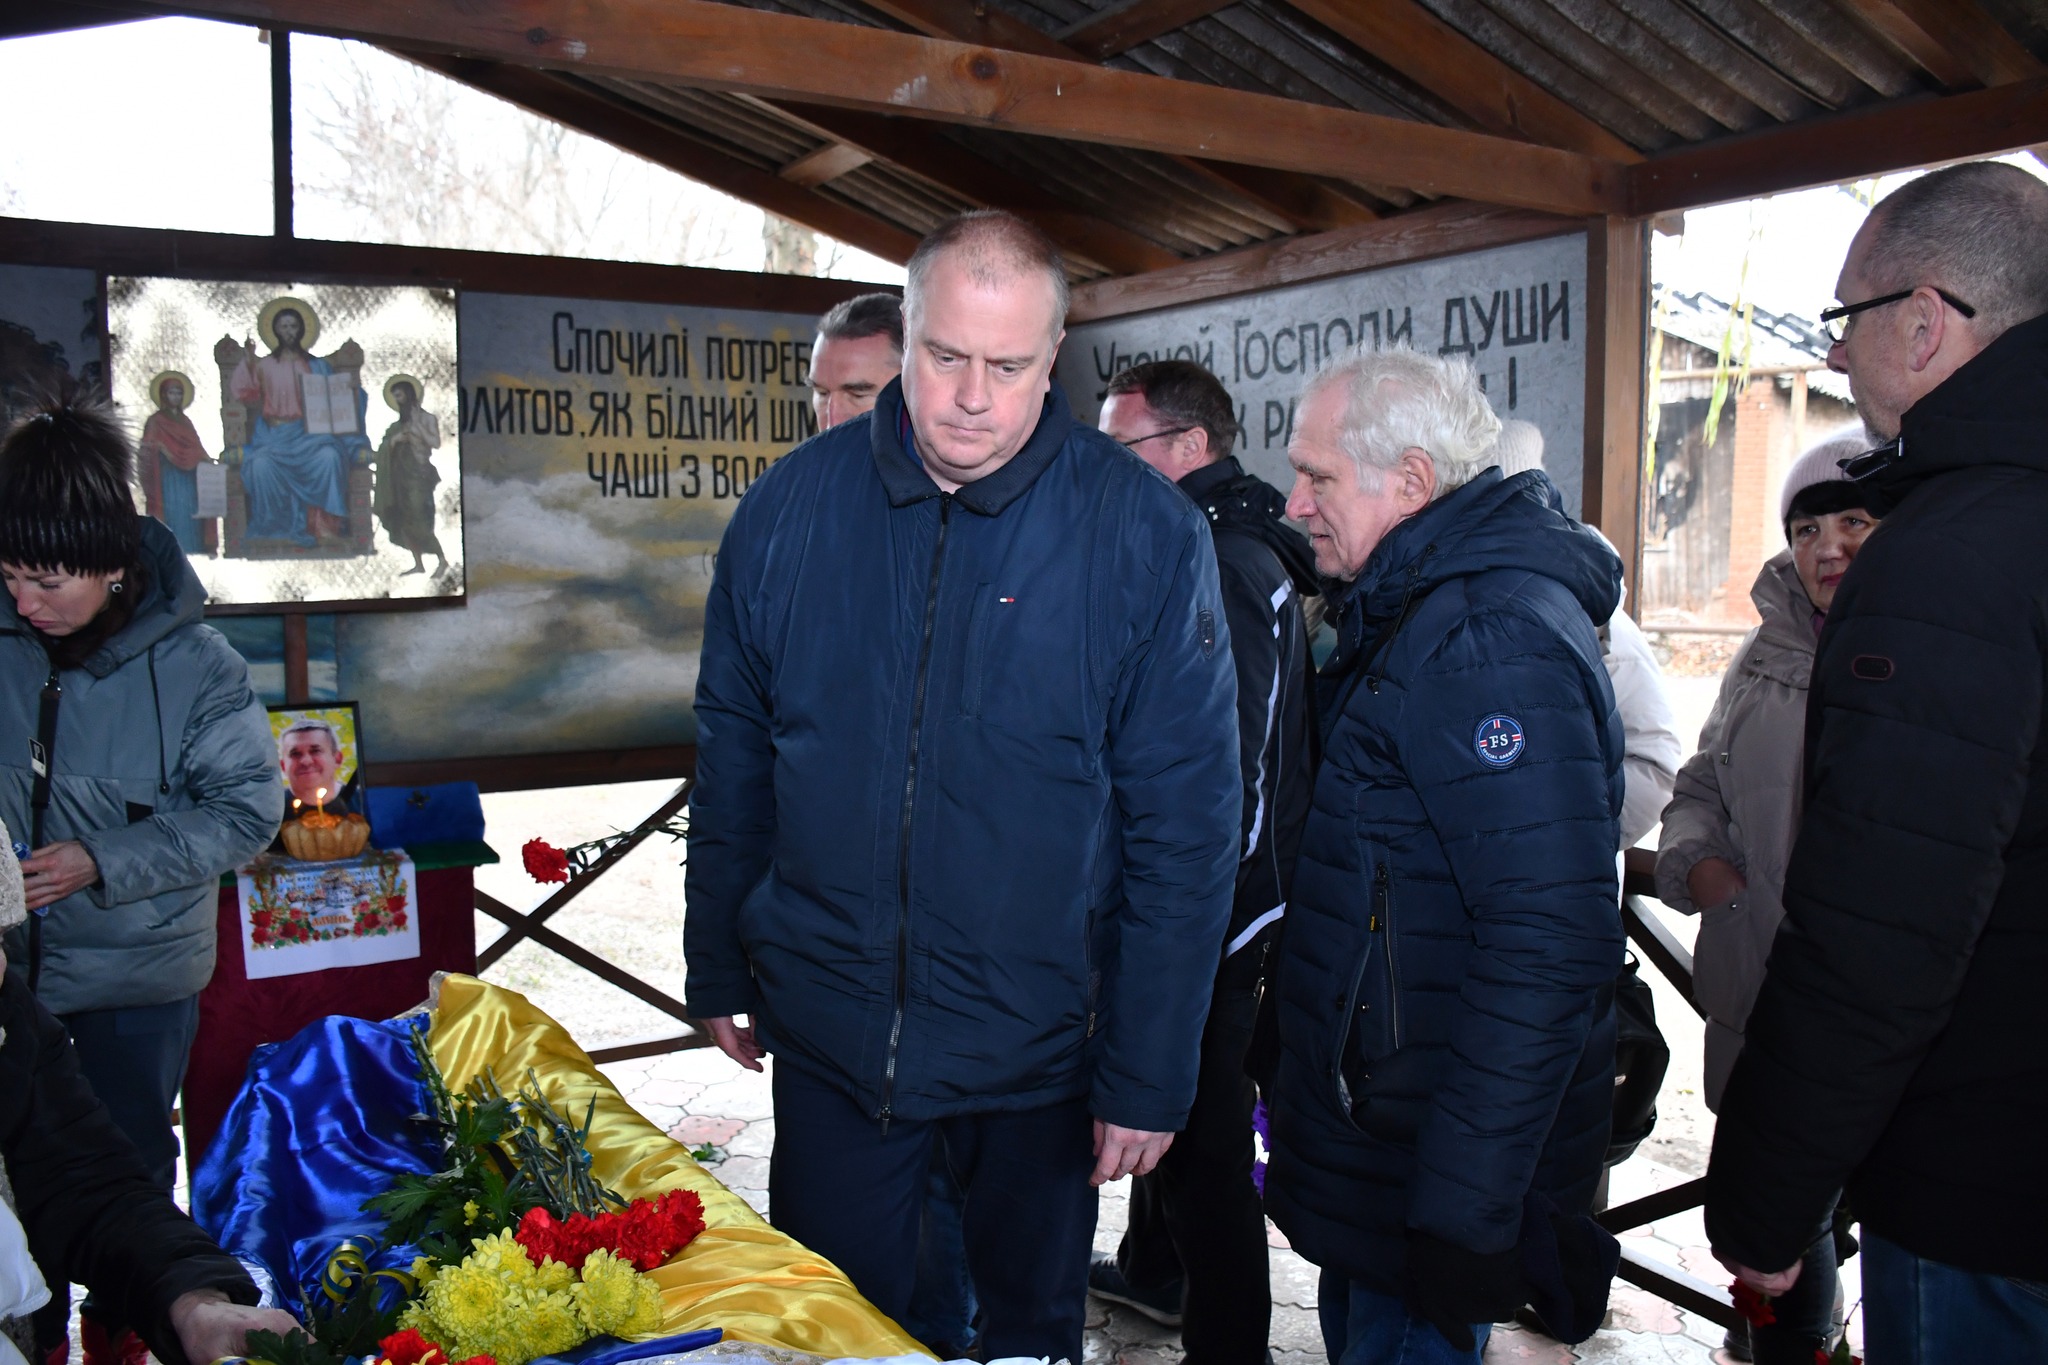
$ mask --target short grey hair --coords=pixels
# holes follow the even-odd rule
[[[317,718],[305,718],[294,722],[279,733],[279,745],[281,758],[288,747],[289,736],[297,733],[318,732],[325,735],[333,752],[339,757],[343,749],[337,730],[329,721]]]
[[[1417,447],[1429,455],[1436,472],[1438,498],[1464,485],[1488,465],[1502,425],[1484,394],[1472,365],[1463,359],[1429,357],[1406,348],[1379,350],[1362,348],[1317,374],[1310,382],[1305,398],[1337,386],[1346,394],[1338,425],[1338,445],[1355,463],[1361,487],[1371,494],[1380,491],[1385,472],[1396,467],[1405,450]]]
[[[2013,326],[2048,312],[2048,184],[2014,165],[1979,160],[1937,170],[1905,184],[1878,204],[1870,215],[1864,267],[1867,282],[1879,295],[1926,286],[1942,287],[1977,310],[1971,325],[1977,337],[1987,343]]]
[[[985,209],[959,214],[943,222],[922,240],[907,264],[903,309],[907,322],[921,316],[921,301],[932,267],[940,256],[956,252],[972,280],[981,285],[994,285],[1036,272],[1044,275],[1055,296],[1051,335],[1057,336],[1064,327],[1071,300],[1064,258],[1046,233],[1016,215],[1003,210]]]
[[[1544,470],[1545,441],[1541,429],[1533,423],[1519,419],[1511,419],[1502,423],[1500,433],[1488,458],[1507,477],[1531,470]]]

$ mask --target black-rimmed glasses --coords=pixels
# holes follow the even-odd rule
[[[1833,345],[1843,344],[1847,333],[1846,320],[1860,313],[1905,300],[1918,291],[1916,287],[1853,304],[1841,305],[1822,311],[1819,316],[1820,329]],[[1944,290],[1937,287],[1933,291],[1947,304],[1967,319],[1974,318],[1976,309]]]
[[[1124,443],[1128,449],[1134,449],[1138,445],[1152,440],[1186,433],[1195,429],[1193,425],[1160,430]]]

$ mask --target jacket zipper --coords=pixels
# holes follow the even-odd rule
[[[1382,860],[1376,870],[1374,882],[1374,923],[1378,931],[1385,935],[1385,953],[1389,982],[1389,1017],[1393,1045],[1397,1050],[1401,1045],[1398,968],[1396,957],[1395,938],[1391,922],[1391,883],[1390,872],[1386,862]]]
[[[899,892],[892,1021],[888,1041],[879,1118],[885,1136],[891,1119],[898,1050],[906,1012],[912,823],[921,754],[921,737],[942,567],[953,495],[941,492],[940,521],[930,571],[918,662],[915,676],[907,766],[899,836]]]

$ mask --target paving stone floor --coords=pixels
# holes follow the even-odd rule
[[[767,1075],[744,1071],[712,1049],[606,1065],[603,1069],[638,1109],[681,1141],[720,1148],[714,1174],[767,1215],[768,1160],[774,1128]],[[1731,1359],[1720,1349],[1721,1329],[1640,1290],[1616,1284],[1606,1328],[1575,1349],[1516,1327],[1497,1328],[1484,1356],[1487,1362],[1524,1362],[1706,1365]],[[1269,1225],[1273,1305],[1271,1348],[1276,1365],[1327,1365],[1316,1314],[1318,1273]],[[1128,1310],[1090,1302],[1085,1365],[1178,1365],[1182,1353],[1177,1334]],[[1718,1285],[1728,1278],[1706,1251],[1701,1217],[1696,1210],[1627,1234],[1636,1249]],[[1684,1173],[1639,1157],[1616,1170],[1612,1198],[1618,1203],[1685,1180]],[[1104,1189],[1096,1241],[1099,1252],[1113,1251],[1128,1220],[1128,1180]],[[1857,1300],[1853,1261],[1845,1272],[1849,1303]]]

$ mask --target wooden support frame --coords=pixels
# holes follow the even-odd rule
[[[918,239],[912,234],[851,204],[813,192],[822,180],[806,180],[790,174],[792,167],[766,171],[715,150],[623,100],[550,73],[503,63],[395,49],[394,54],[469,86],[603,140],[791,220],[899,264],[906,262]]]
[[[1954,89],[1974,83],[1989,86],[2046,75],[2042,64],[1975,0],[1844,0],[1843,7],[1930,73],[1943,85]]]
[[[1642,155],[1618,136],[1503,61],[1414,0],[1381,0],[1361,5],[1352,0],[1286,0],[1289,5],[1386,64],[1394,72],[1448,103],[1487,132],[1627,163],[1638,161]]]
[[[690,1016],[681,1001],[550,928],[546,922],[655,833],[672,831],[671,822],[686,805],[693,781],[686,780],[621,842],[613,845],[590,869],[579,874],[532,911],[521,913],[482,891],[475,892],[475,909],[505,924],[506,932],[478,953],[476,970],[479,975],[522,942],[532,941],[685,1025],[682,1033],[630,1042],[591,1052],[593,1062],[623,1060],[712,1045],[709,1034]]]
[[[843,299],[874,289],[862,282],[642,263],[588,260],[447,249],[101,225],[0,217],[0,262],[94,269],[108,274],[167,275],[192,278],[363,281],[437,285],[502,293],[636,301],[784,312],[821,313]]]
[[[589,870],[575,873],[567,883],[515,923],[508,921],[507,931],[477,954],[477,969],[479,974],[500,959],[578,897],[597,879],[616,866],[655,833],[669,830],[670,822],[686,807],[694,778],[682,781],[665,801],[621,841],[611,846]]]
[[[1648,224],[1640,219],[1605,218],[1588,224],[1585,444],[1582,472],[1582,520],[1602,530],[1622,558],[1631,610],[1640,610],[1640,594],[1634,591],[1640,566],[1649,300]]]
[[[1332,228],[1371,220],[1375,213],[1332,192],[1312,178],[1189,155],[1174,155],[1177,167],[1222,192],[1246,198],[1281,222],[1304,228]],[[920,33],[1065,61],[1091,63],[1102,59],[987,5],[968,6],[953,0],[870,0],[871,5]]]
[[[1616,162],[1497,137],[1060,59],[698,0],[624,0],[598,7],[571,0],[520,0],[486,9],[420,6],[400,0],[204,0],[192,9],[224,18],[350,35],[402,47],[486,57],[506,63],[781,96],[1028,133],[1408,187],[1419,191],[1577,214],[1620,211],[1624,169]]]
[[[1006,209],[1034,223],[1068,253],[1119,273],[1139,274],[1179,263],[1181,257],[1157,244],[1106,220],[1079,212],[1050,193],[985,161],[920,121],[789,101],[754,100],[782,117],[796,119],[820,137],[829,138],[930,180],[979,205]]]
[[[1641,217],[1841,182],[1898,170],[2026,149],[2048,141],[2048,76],[1958,95],[1894,101],[1870,109],[1813,119],[1788,127],[1712,141],[1668,152],[1626,168],[1628,214]]]
[[[1582,219],[1481,205],[1460,203],[1438,205],[1352,228],[1292,238],[1219,253],[1139,276],[1094,281],[1074,288],[1069,316],[1073,322],[1087,322],[1232,295],[1261,291],[1357,271],[1488,248],[1581,230],[1586,225]]]
[[[1067,26],[1054,37],[1086,60],[1104,61],[1153,39],[1175,31],[1227,7],[1235,0],[1123,0]]]

